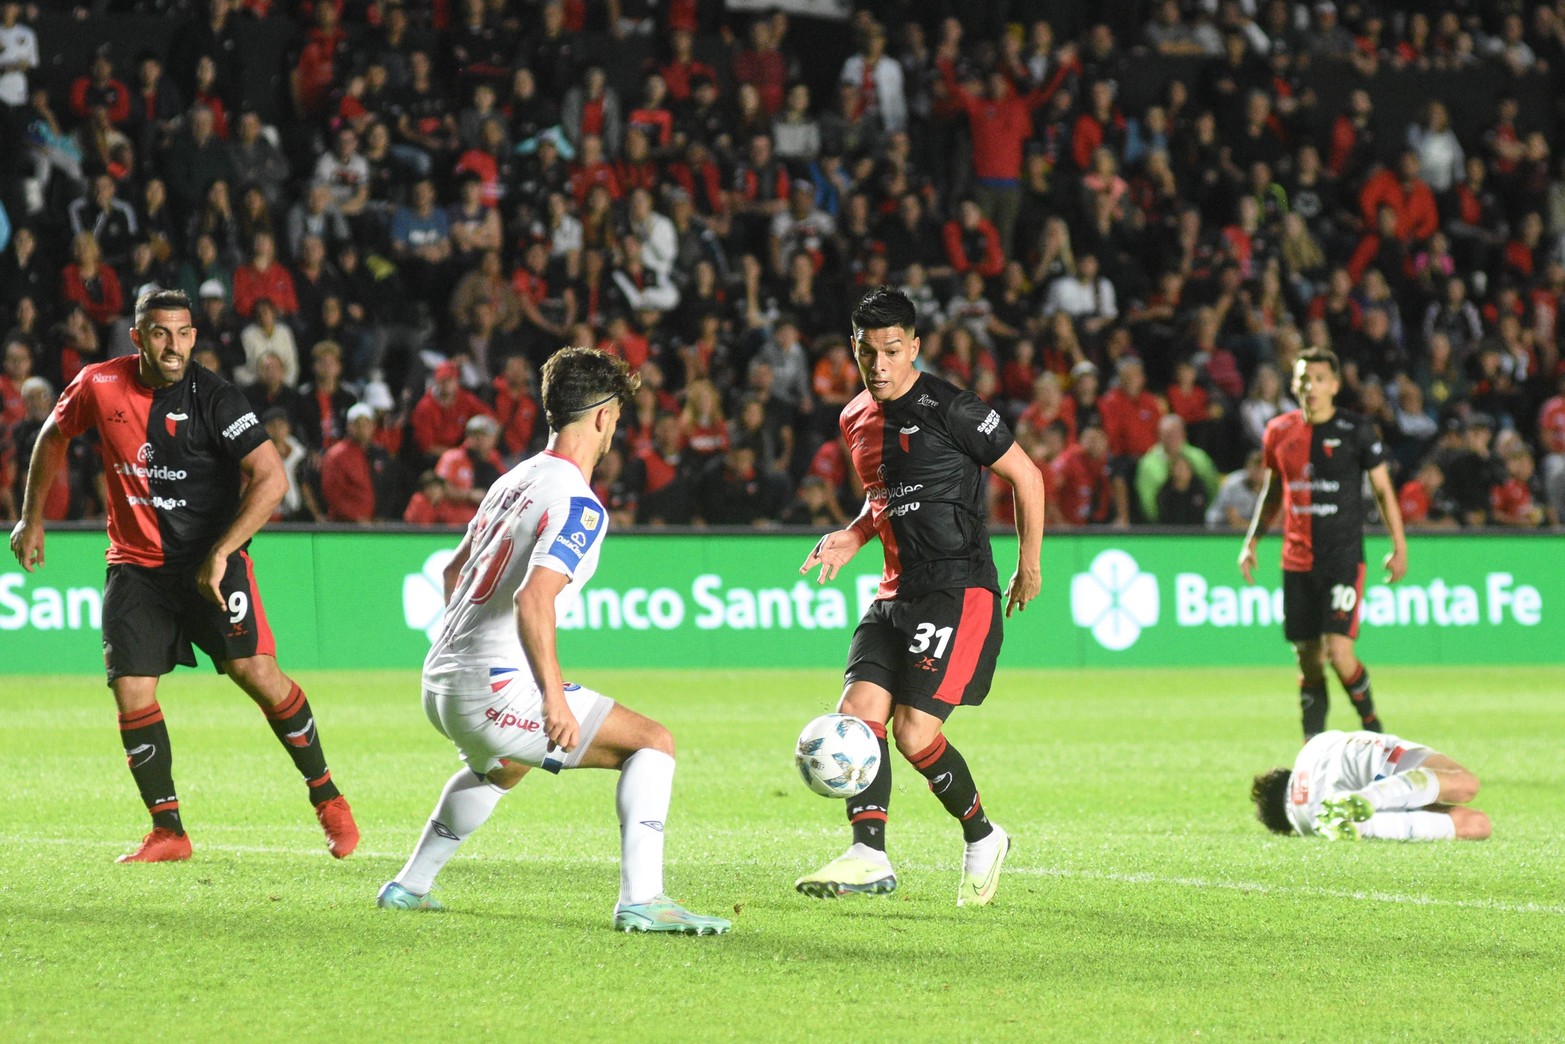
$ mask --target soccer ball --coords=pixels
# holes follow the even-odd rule
[[[796,750],[796,765],[804,782],[814,793],[827,797],[847,799],[861,793],[874,779],[880,763],[879,742],[866,724],[859,718],[843,714],[827,714],[813,720],[801,731]]]

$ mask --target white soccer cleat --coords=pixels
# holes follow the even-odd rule
[[[957,906],[979,906],[988,904],[996,892],[1001,869],[1010,847],[1010,837],[999,825],[994,825],[992,832],[980,841],[965,845],[963,864],[963,874],[957,897]]]

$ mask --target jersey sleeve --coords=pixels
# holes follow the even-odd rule
[[[95,404],[91,392],[93,386],[87,379],[88,371],[84,368],[62,392],[54,408],[55,421],[62,433],[68,437],[77,437],[94,424],[96,416]]]
[[[1359,439],[1359,464],[1366,473],[1386,461],[1383,442],[1374,421],[1364,417],[1360,422]]]
[[[945,418],[951,437],[960,450],[985,467],[992,466],[1014,443],[1013,434],[997,412],[971,392],[963,390],[954,397]]]
[[[587,554],[602,537],[607,527],[607,517],[599,501],[589,496],[575,495],[562,498],[550,506],[543,520],[543,529],[534,545],[531,560],[532,565],[546,567],[572,578]]]
[[[1263,462],[1268,471],[1280,474],[1282,469],[1276,455],[1276,449],[1278,438],[1278,429],[1275,423],[1268,423],[1264,429],[1262,442]]]
[[[220,452],[236,461],[242,460],[268,439],[253,409],[237,387],[225,382],[215,388],[211,397],[210,418]]]

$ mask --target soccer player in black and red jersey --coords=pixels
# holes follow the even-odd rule
[[[95,427],[101,439],[107,489],[108,567],[103,600],[103,649],[108,681],[118,707],[120,733],[131,772],[154,825],[126,862],[185,860],[193,850],[182,824],[173,778],[169,734],[157,698],[158,679],[179,664],[195,666],[192,645],[198,646],[259,706],[302,776],[334,857],[350,855],[360,837],[348,805],[331,780],[310,705],[298,685],[280,671],[247,545],[270,516],[288,487],[282,461],[244,397],[236,387],[190,360],[197,335],[185,294],[156,289],[137,301],[131,338],[140,352],[87,366],[63,392],[37,440],[29,469],[21,519],[11,533],[10,548],[26,571],[45,565],[42,505],[71,438]]]
[[[1305,740],[1325,730],[1328,701],[1324,664],[1329,661],[1367,731],[1383,731],[1374,703],[1368,671],[1354,652],[1365,573],[1363,480],[1366,473],[1393,545],[1383,562],[1387,582],[1399,581],[1407,569],[1407,548],[1397,494],[1391,483],[1379,433],[1369,418],[1334,407],[1334,398],[1340,386],[1340,365],[1335,353],[1317,348],[1300,354],[1294,366],[1293,387],[1300,408],[1273,419],[1264,430],[1263,452],[1267,473],[1238,564],[1247,582],[1253,582],[1258,542],[1279,509],[1283,508],[1284,634],[1295,647],[1300,668],[1299,695]]]
[[[815,897],[892,892],[897,881],[884,847],[892,775],[886,731],[889,722],[898,750],[925,778],[943,806],[960,823],[966,847],[957,905],[984,905],[992,899],[1011,839],[988,820],[968,765],[943,734],[943,724],[956,705],[978,705],[988,693],[1001,644],[1000,589],[986,525],[986,468],[1011,485],[1019,543],[1018,565],[1006,591],[1005,616],[1025,607],[1041,589],[1040,553],[1044,519],[1043,477],[996,412],[972,393],[915,368],[921,343],[915,332],[916,306],[898,290],[879,286],[865,295],[852,314],[854,352],[866,388],[843,409],[840,426],[867,494],[863,510],[849,527],[824,536],[806,558],[801,573],[820,565],[820,583],[829,580],[874,536],[882,542],[884,565],[879,594],[852,637],[840,710],[863,719],[880,739],[880,769],[870,787],[846,804],[854,841],[845,854],[796,882],[797,891]]]

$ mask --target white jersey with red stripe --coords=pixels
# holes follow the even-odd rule
[[[594,573],[608,522],[607,514],[577,464],[548,450],[519,464],[490,487],[467,531],[470,553],[447,608],[442,628],[424,662],[424,689],[450,695],[498,691],[519,676],[530,684],[532,675],[523,650],[515,619],[514,596],[532,568],[548,568],[571,578],[559,600],[575,596],[569,585],[584,586]]]
[[[1298,754],[1290,776],[1287,814],[1297,833],[1306,836],[1316,833],[1318,814],[1325,799],[1339,793],[1357,791],[1380,779],[1417,768],[1433,751],[1429,748],[1389,734],[1360,731],[1347,732],[1332,730],[1318,734],[1307,742]]]

